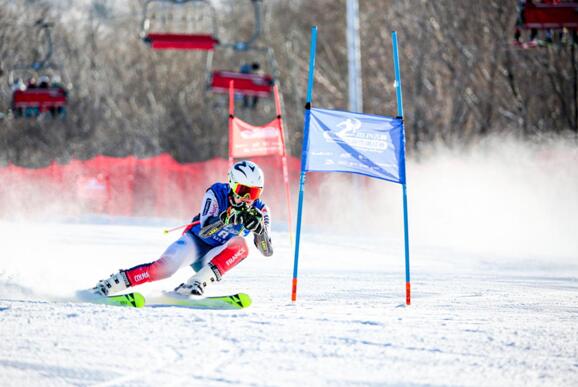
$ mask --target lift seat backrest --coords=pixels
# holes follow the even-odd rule
[[[219,44],[219,40],[210,35],[204,34],[184,34],[162,33],[149,33],[143,40],[152,46],[152,48],[158,50],[200,50],[209,51],[214,50],[215,46]]]
[[[263,97],[268,97],[272,94],[274,82],[272,77],[268,75],[250,74],[228,71],[213,71],[211,78],[211,90],[220,93],[229,93],[229,82],[234,80],[234,89],[236,93],[244,95]]]
[[[16,90],[13,94],[12,104],[14,108],[19,108],[36,107],[40,109],[41,112],[51,108],[65,107],[67,100],[66,93],[62,88],[54,88],[40,89]]]
[[[570,3],[548,4],[537,3],[531,4],[526,3],[524,10],[524,24],[526,28],[546,29],[549,28],[578,28],[578,2],[574,2]]]

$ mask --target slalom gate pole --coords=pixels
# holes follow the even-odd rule
[[[229,168],[233,163],[233,127],[234,109],[235,111],[234,104],[234,81],[231,80],[229,83],[229,116],[228,120],[229,126],[229,144],[228,149],[229,153],[228,157],[229,163]]]
[[[309,136],[310,114],[314,75],[317,34],[317,27],[313,26],[311,29],[311,37],[308,81],[307,94],[304,119],[304,130],[302,151],[301,164],[300,184],[298,204],[297,224],[296,233],[295,251],[293,275],[292,288],[292,301],[295,302],[297,293],[298,263],[300,239],[304,190],[306,171],[307,155],[309,143]]]
[[[287,205],[287,216],[288,222],[289,232],[291,247],[295,245],[293,232],[292,215],[291,204],[289,184],[289,177],[287,161],[287,157],[285,152],[282,157],[283,176],[285,188],[285,193]]]
[[[404,233],[405,245],[405,261],[406,305],[411,305],[411,293],[410,268],[408,218],[407,191],[406,181],[402,184],[403,198]],[[398,49],[397,32],[392,32],[393,55],[395,75],[395,85],[397,101],[397,116],[403,120],[403,106],[401,82],[399,64]],[[405,176],[405,128],[404,126],[403,137],[403,148],[402,150],[403,162],[402,166],[403,170],[403,176]]]
[[[277,84],[275,84],[274,87],[275,104],[276,108],[276,113],[280,131],[281,147],[280,152],[282,160],[283,178],[284,180],[287,209],[288,225],[291,247],[294,248],[294,239],[293,234],[292,215],[290,194],[289,183],[289,178],[287,160],[284,130],[284,126],[283,125],[281,107]]]

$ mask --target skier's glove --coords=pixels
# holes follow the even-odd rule
[[[262,214],[259,209],[253,207],[247,211],[244,220],[243,224],[246,229],[253,232],[253,233],[258,235],[262,234],[265,230],[264,219]]]
[[[219,217],[221,221],[225,224],[237,225],[244,224],[245,214],[243,210],[232,207],[229,207],[227,210],[222,212]]]
[[[254,234],[254,243],[255,245],[264,256],[268,257],[272,255],[273,255],[273,249],[271,241],[271,239],[265,230],[262,234]]]

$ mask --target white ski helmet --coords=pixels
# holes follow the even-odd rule
[[[241,197],[247,197],[253,200],[259,199],[264,186],[264,175],[260,167],[253,162],[246,160],[245,160],[234,163],[231,167],[228,173],[229,186],[231,187],[232,192]]]

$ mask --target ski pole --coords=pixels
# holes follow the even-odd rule
[[[189,223],[182,225],[178,226],[168,229],[165,228],[163,231],[164,234],[168,234],[169,233],[186,227],[192,224],[193,223]]]

